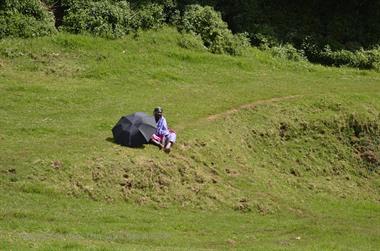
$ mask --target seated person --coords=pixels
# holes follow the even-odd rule
[[[171,149],[171,146],[175,143],[176,139],[176,134],[173,130],[169,129],[166,120],[163,115],[163,109],[160,107],[156,107],[153,112],[155,119],[157,127],[155,132],[152,136],[150,142],[160,147],[160,149],[163,148],[166,153],[169,153]]]

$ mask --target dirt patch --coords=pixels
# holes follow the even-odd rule
[[[63,165],[62,161],[58,160],[53,160],[51,163],[51,167],[55,169],[60,169],[64,166]]]
[[[374,151],[370,150],[367,150],[365,151],[361,153],[360,152],[360,157],[364,160],[372,164],[379,165],[380,163],[380,159],[378,155]]]
[[[236,212],[237,211],[244,212],[244,213],[252,211],[251,210],[251,209],[248,203],[248,200],[246,198],[242,198],[242,200],[241,198],[237,204],[236,204],[234,208]]]
[[[351,135],[349,143],[353,147],[356,152],[358,157],[368,165],[370,171],[376,171],[380,166],[380,127],[377,121],[363,121],[358,119],[353,115],[351,115],[348,120],[348,130]]]
[[[284,139],[288,138],[285,136],[287,136],[287,132],[289,129],[289,125],[287,123],[283,122],[280,123],[279,132],[279,136]]]

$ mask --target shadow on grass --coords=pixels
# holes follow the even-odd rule
[[[121,145],[115,142],[115,141],[113,137],[107,137],[105,140],[108,142],[112,143],[116,145],[118,145],[126,147],[130,149],[145,149],[145,145],[138,146],[134,147]]]
[[[113,137],[107,137],[105,140],[108,142],[112,143],[117,144],[114,139]]]

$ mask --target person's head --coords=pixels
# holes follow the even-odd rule
[[[158,107],[154,108],[153,114],[156,120],[160,119],[162,117],[163,109],[161,107]]]

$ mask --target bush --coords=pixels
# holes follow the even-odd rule
[[[204,50],[207,49],[203,44],[203,42],[200,36],[189,33],[183,33],[181,37],[178,42],[179,46],[186,49],[200,50]]]
[[[312,37],[306,37],[301,46],[305,52],[305,54],[309,61],[319,63],[323,65],[336,66],[346,66],[353,67],[361,69],[373,69],[380,70],[380,47],[378,46],[368,50],[365,50],[362,48],[350,51],[351,50],[341,49],[333,44],[333,48],[328,44],[324,46],[321,46],[319,41],[317,41]]]
[[[224,47],[225,45],[224,52],[225,52],[231,55],[242,55],[245,49],[250,46],[249,38],[247,33],[241,33],[234,35],[230,32],[228,32],[225,36],[225,42]]]
[[[165,19],[164,11],[164,7],[162,5],[154,4],[146,4],[148,5],[141,6],[137,11],[134,22],[134,29],[156,29],[160,27],[163,23]]]
[[[139,5],[138,10],[132,10],[128,1],[107,0],[86,0],[82,1],[74,0],[65,0],[64,6],[66,9],[66,14],[63,21],[63,29],[69,32],[78,33],[88,33],[99,36],[110,38],[115,38],[123,36],[131,32],[140,29],[151,29],[160,27],[163,23],[165,18],[163,6],[158,4],[151,4]]]
[[[73,33],[88,33],[99,36],[110,38],[116,38],[127,34],[133,29],[132,21],[133,13],[127,1],[120,1],[114,2],[109,0],[101,1],[83,1],[67,0],[64,5],[67,9],[63,21],[63,29]]]
[[[265,35],[261,33],[251,34],[251,40],[252,44],[260,48],[261,49],[265,50],[278,45],[280,44],[273,36]]]
[[[232,55],[237,55],[241,54],[243,49],[249,45],[248,37],[244,34],[238,35],[233,35],[231,31],[229,30],[227,24],[222,19],[220,13],[216,12],[213,8],[208,6],[204,7],[197,5],[191,5],[186,7],[179,29],[181,31],[192,33],[201,37],[204,44],[212,53],[226,53]]]
[[[259,47],[261,49],[268,49],[272,47],[280,45],[280,42],[277,40],[275,31],[269,26],[265,25],[261,25],[257,30],[255,33],[250,33],[250,38],[252,45]]]
[[[329,46],[326,46],[324,50],[320,53],[325,62],[331,65],[338,66],[347,66],[354,67],[362,69],[375,69],[379,70],[380,62],[380,48],[378,47],[371,50],[366,50],[362,49],[354,51],[354,52],[346,50],[332,51]]]
[[[129,0],[130,3],[133,8],[133,9],[140,10],[148,9],[148,12],[153,10],[151,9],[155,9],[156,14],[159,14],[158,16],[156,15],[156,23],[160,23],[161,24],[163,22],[171,24],[176,25],[179,17],[179,11],[177,7],[177,0]]]
[[[11,37],[35,37],[49,35],[57,31],[54,26],[54,20],[53,16],[43,4],[38,0],[2,0],[0,4],[0,38]]]
[[[290,44],[284,44],[286,45],[275,46],[269,49],[268,49],[272,55],[273,56],[289,60],[296,61],[305,61],[306,59],[302,50],[298,50]]]

